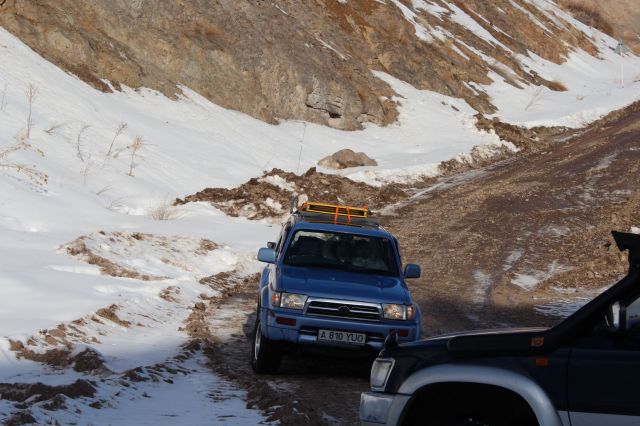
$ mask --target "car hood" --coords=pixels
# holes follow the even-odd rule
[[[399,278],[370,274],[357,273],[321,268],[305,268],[290,266],[282,266],[278,272],[278,290],[295,293],[300,293],[315,297],[333,298],[380,303],[412,303],[408,293]]]
[[[523,327],[521,328],[512,328],[490,329],[475,330],[459,332],[450,333],[439,335],[424,339],[424,341],[432,341],[444,339],[444,340],[448,340],[455,337],[470,336],[479,336],[494,335],[509,334],[524,333],[539,332],[546,331],[548,328],[540,327]]]
[[[528,333],[539,333],[548,330],[547,328],[535,327],[524,327],[522,328],[511,328],[489,329],[485,329],[465,331],[455,332],[438,335],[422,339],[414,342],[402,343],[400,346],[407,349],[414,348],[439,347],[446,344],[449,340],[459,337],[478,336],[478,337],[487,336],[493,336],[508,335]]]
[[[414,342],[404,343],[399,346],[386,351],[388,356],[394,356],[388,354],[401,354],[405,356],[413,354],[421,357],[428,353],[443,352],[454,355],[469,356],[479,356],[505,354],[523,354],[543,350],[544,338],[549,329],[536,327],[534,328],[512,328],[468,331],[441,335]]]

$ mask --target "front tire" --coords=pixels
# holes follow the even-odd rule
[[[261,323],[258,316],[255,323],[251,348],[251,365],[255,373],[260,374],[273,374],[277,373],[281,362],[282,354],[280,349],[275,342],[262,335],[261,328]]]
[[[479,384],[444,383],[430,386],[416,396],[402,424],[404,426],[496,426],[540,426],[532,409],[524,399],[513,392],[506,389],[491,385]]]

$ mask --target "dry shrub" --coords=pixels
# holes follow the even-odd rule
[[[151,209],[150,213],[151,217],[155,220],[177,220],[182,218],[183,214],[175,208],[169,200],[165,198],[165,200],[152,209]]]
[[[128,125],[126,122],[121,122],[123,123],[120,123],[115,132],[114,137],[113,137],[108,150],[106,154],[106,158],[110,156],[115,142],[119,135],[120,135],[127,129]]]
[[[571,13],[573,17],[586,25],[593,27],[608,35],[612,36],[614,35],[613,28],[609,22],[605,20],[603,16],[593,7],[571,1],[561,1],[561,5]]]
[[[7,147],[0,147],[0,169],[12,170],[24,175],[33,183],[40,186],[46,185],[48,181],[48,175],[36,169],[37,167],[14,162],[10,157],[14,152],[32,150],[42,157],[44,157],[44,153],[39,149],[25,142],[24,137],[18,137],[17,143]]]
[[[133,141],[129,148],[131,151],[131,155],[130,166],[128,174],[129,176],[133,177],[133,173],[134,161],[136,154],[144,145],[145,147],[145,142],[141,136],[136,136]]]
[[[45,132],[46,133],[50,135],[57,134],[57,132],[65,126],[66,126],[66,123],[62,122],[53,122],[48,128],[44,130]]]
[[[550,90],[559,92],[563,92],[568,90],[566,86],[561,82],[557,81],[552,81],[546,84],[546,85]]]
[[[0,93],[0,111],[4,112],[6,110],[7,102],[6,96],[7,94],[8,87],[8,83],[5,83],[3,90]]]
[[[33,83],[30,83],[25,90],[25,96],[27,99],[29,107],[28,113],[26,133],[27,140],[30,136],[30,135],[33,124],[32,117],[33,105],[35,101],[39,95],[39,90],[37,84]]]

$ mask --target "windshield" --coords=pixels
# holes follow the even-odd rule
[[[397,266],[391,241],[385,238],[335,232],[299,230],[293,236],[284,259],[285,264],[295,266],[317,267],[383,275],[397,276]]]

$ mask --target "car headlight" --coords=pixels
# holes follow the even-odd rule
[[[300,294],[281,292],[278,300],[279,304],[273,304],[276,306],[283,308],[289,309],[302,310],[307,300],[308,296]]]
[[[391,304],[383,304],[383,310],[384,318],[388,319],[401,320],[410,320],[415,318],[416,310],[415,306],[411,305]]]
[[[396,359],[390,358],[376,358],[372,366],[370,378],[370,383],[372,391],[383,391],[386,386],[387,381],[392,369]]]

